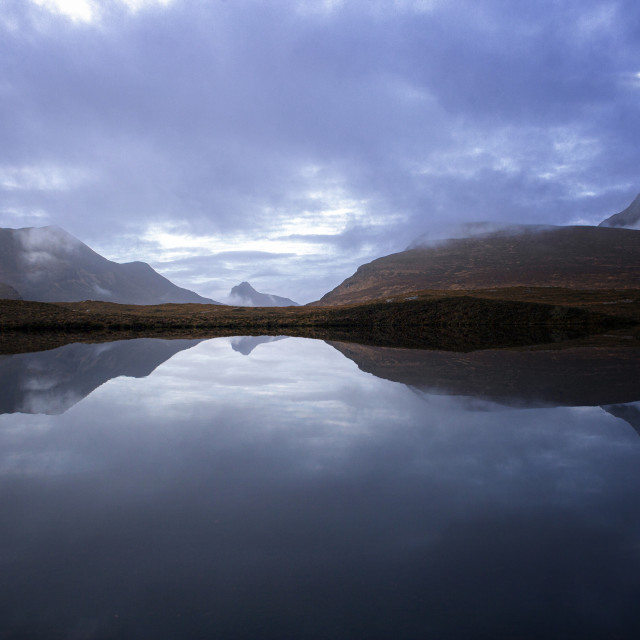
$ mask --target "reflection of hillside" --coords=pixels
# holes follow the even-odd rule
[[[233,350],[240,353],[245,356],[250,354],[256,347],[262,344],[283,340],[287,338],[287,336],[238,336],[231,339],[231,346]]]
[[[640,350],[631,348],[575,348],[559,350],[535,351],[484,350],[467,353],[400,349],[366,346],[349,343],[330,342],[334,347],[357,364],[360,369],[378,377],[414,386],[420,389],[442,394],[470,396],[516,406],[586,406],[623,404],[640,400]]]
[[[119,376],[146,377],[157,367],[177,353],[196,345],[200,340],[134,339],[120,342],[93,344],[72,344],[48,351],[13,355],[0,357],[0,413],[32,413],[61,414],[108,380]]]
[[[636,404],[617,404],[613,405],[603,406],[602,409],[611,415],[612,415],[625,421],[640,435],[640,407]]]

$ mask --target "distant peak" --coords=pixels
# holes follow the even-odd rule
[[[231,291],[231,294],[254,293],[258,292],[251,286],[249,282],[243,281],[238,285],[234,286]]]
[[[266,293],[262,293],[254,289],[249,282],[244,281],[235,286],[231,290],[229,296],[232,301],[232,304],[236,304],[252,306],[297,306],[298,303],[284,297]]]

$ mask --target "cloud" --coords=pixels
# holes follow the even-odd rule
[[[315,2],[296,0],[277,2],[79,2],[5,0],[0,7],[0,134],[4,144],[0,173],[0,225],[34,224],[43,219],[61,226],[110,256],[148,249],[128,259],[168,261],[196,255],[208,256],[228,249],[290,254],[289,273],[305,264],[306,273],[295,273],[313,288],[340,262],[346,278],[361,262],[404,247],[416,237],[453,221],[560,224],[579,219],[596,222],[625,207],[639,190],[640,116],[637,108],[640,7],[629,1],[507,3],[503,0],[444,2]],[[238,279],[250,280],[249,268]]]
[[[105,5],[110,5],[114,8],[123,8],[132,13],[155,6],[166,6],[173,0],[111,0],[107,2],[95,0],[30,0],[35,6],[54,15],[62,16],[76,24],[92,25],[99,22],[103,17]]]

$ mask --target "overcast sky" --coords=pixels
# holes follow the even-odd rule
[[[458,224],[484,220],[523,223],[595,223],[627,206],[640,190],[640,1],[629,0],[0,0],[0,227],[59,225],[112,260],[145,260],[176,283],[220,300],[243,279],[259,290],[309,302],[337,285],[365,261],[403,249],[418,235],[448,236]]]

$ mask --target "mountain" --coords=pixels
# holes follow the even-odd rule
[[[526,227],[445,241],[434,246],[415,248],[380,258],[362,266],[355,273],[312,305],[351,304],[429,289],[435,290],[497,288],[519,286],[548,286],[584,289],[640,288],[640,231],[620,228],[569,226],[565,227]]]
[[[101,256],[79,240],[59,227],[50,226],[40,228],[0,229],[0,281],[16,289],[25,300],[48,302],[99,300],[128,304],[196,303],[219,304],[212,300],[175,285],[143,262],[115,263]]]
[[[197,345],[201,340],[168,340],[144,338],[109,343],[89,344],[74,343],[48,351],[0,356],[0,413],[40,413],[55,415],[63,413],[108,380],[121,376],[141,378],[150,375],[153,370],[179,352]]]
[[[232,288],[229,295],[231,303],[241,306],[271,307],[282,306],[299,306],[297,303],[288,298],[270,294],[261,293],[257,291],[247,282],[244,282]]]
[[[622,227],[627,228],[640,229],[640,193],[627,208],[620,212],[609,217],[600,223],[599,227]]]
[[[22,299],[18,291],[9,285],[2,282],[0,282],[0,299],[5,299],[18,300]]]

